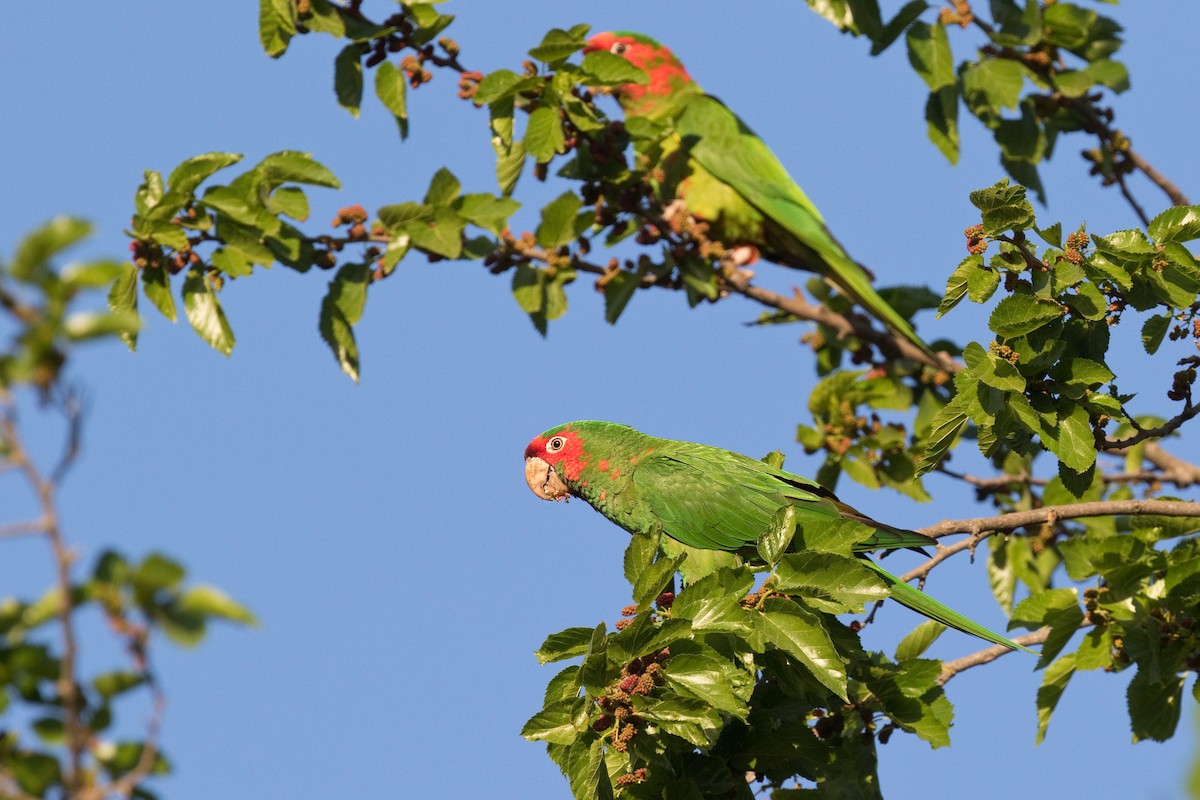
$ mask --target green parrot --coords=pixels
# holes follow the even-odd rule
[[[633,32],[605,32],[589,38],[583,52],[608,51],[629,61],[648,75],[649,83],[620,85],[612,89],[628,120],[641,118],[673,130],[642,156],[651,170],[661,169],[660,193],[669,210],[677,200],[690,215],[709,224],[712,235],[729,247],[746,247],[781,265],[818,273],[833,282],[839,290],[939,365],[943,361],[917,334],[910,324],[873,289],[870,276],[833,237],[817,209],[765,143],[724,104],[703,92],[673,53],[650,37]]]
[[[891,574],[866,556],[869,551],[937,545],[933,538],[877,522],[838,500],[831,492],[809,480],[736,453],[706,445],[651,437],[622,424],[598,421],[578,421],[553,427],[531,441],[525,451],[526,479],[531,490],[541,499],[556,500],[577,496],[625,530],[642,535],[658,531],[687,546],[707,550],[736,551],[753,548],[780,508],[789,503],[794,507],[798,527],[809,529],[848,518],[874,529],[875,535],[853,548],[865,565],[881,577],[893,599],[937,622],[994,643],[1025,652],[1035,652],[963,616]]]

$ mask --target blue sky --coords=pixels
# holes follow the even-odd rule
[[[582,280],[570,288],[571,311],[542,340],[508,294],[508,283],[469,263],[411,261],[372,291],[357,335],[364,364],[360,386],[342,376],[315,330],[326,277],[274,268],[228,286],[222,297],[239,342],[230,360],[211,351],[187,328],[148,314],[137,354],[104,345],[80,351],[73,375],[90,400],[84,454],[62,497],[65,528],[85,561],[110,544],[137,556],[158,548],[185,561],[196,579],[223,587],[257,612],[263,626],[251,631],[220,628],[194,653],[162,642],[155,654],[170,699],[164,741],[178,771],[159,786],[170,798],[477,795],[563,798],[567,787],[542,749],[516,735],[555,669],[538,667],[532,654],[548,632],[615,618],[629,595],[619,567],[626,536],[584,506],[542,504],[524,486],[521,455],[527,440],[552,424],[582,417],[620,420],[657,435],[708,442],[755,455],[782,448],[795,471],[816,469],[792,440],[814,378],[798,328],[747,329],[758,308],[735,301],[689,311],[680,296],[641,294],[615,328],[603,322],[600,297]],[[343,191],[310,191],[315,229],[351,202],[372,208],[421,196],[433,172],[448,163],[470,192],[495,189],[485,114],[456,99],[448,73],[411,95],[412,138],[402,145],[382,107],[368,101],[358,121],[336,106],[332,93],[333,40],[306,37],[278,62],[258,49],[256,3],[18,4],[8,9],[0,40],[5,153],[0,171],[1,252],[9,253],[20,235],[59,212],[93,219],[98,233],[77,255],[122,257],[133,192],[146,167],[166,171],[187,156],[216,149],[246,153],[249,162],[282,148],[310,151],[340,177]],[[901,45],[877,59],[795,1],[752,4],[586,3],[449,3],[466,65],[484,71],[518,65],[547,28],[589,21],[595,29],[640,28],[673,46],[697,80],[736,109],[796,175],[851,253],[887,283],[942,284],[962,256],[962,229],[977,221],[966,193],[1002,178],[993,145],[978,126],[964,119],[963,164],[952,168],[924,138],[924,86],[909,68]],[[1196,741],[1190,725],[1169,744],[1129,744],[1123,676],[1077,675],[1057,710],[1045,744],[1034,748],[1034,695],[1042,676],[1013,655],[957,678],[947,688],[957,709],[952,748],[933,751],[913,736],[897,736],[882,750],[882,786],[893,796],[1008,798],[1015,784],[1040,796],[1177,797]],[[1180,94],[1181,75],[1195,75],[1200,5],[1180,1],[1109,9],[1126,25],[1133,89],[1116,100],[1117,118],[1142,154],[1195,197],[1200,167],[1189,146],[1200,109]],[[1067,137],[1044,175],[1050,203],[1041,218],[1104,233],[1137,224],[1117,192],[1100,190],[1076,154],[1090,142]],[[934,505],[843,485],[843,497],[873,515],[909,527],[977,514],[968,491],[934,482]],[[928,588],[976,619],[1003,626],[980,563],[939,567]],[[0,594],[39,592],[52,580],[43,545],[29,541],[4,544]],[[1140,357],[1132,325],[1120,350],[1131,385],[1156,385],[1171,362]],[[888,607],[864,639],[887,649],[918,621],[906,609]],[[983,316],[967,308],[940,321],[920,320],[926,338],[971,336]],[[526,205],[516,227],[533,228],[539,204],[563,190],[525,177],[516,194]],[[115,655],[93,618],[86,665],[97,670]],[[934,653],[948,659],[977,649],[964,637],[946,635]],[[786,291],[798,277],[763,267],[763,284]],[[1167,201],[1138,180],[1137,195],[1153,214]],[[1149,391],[1145,411],[1168,411]]]

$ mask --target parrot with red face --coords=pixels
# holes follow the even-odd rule
[[[531,441],[525,451],[525,476],[530,489],[543,500],[560,500],[572,496],[582,499],[615,524],[632,533],[647,535],[660,533],[691,548],[733,552],[751,550],[785,504],[793,507],[798,528],[810,532],[848,519],[872,529],[875,533],[852,548],[863,564],[880,577],[894,600],[929,618],[963,632],[1012,649],[1035,652],[971,620],[897,578],[866,556],[866,552],[937,545],[929,536],[877,522],[838,500],[830,491],[805,478],[733,452],[705,445],[652,437],[624,425],[599,421],[578,421],[553,427]]]
[[[666,128],[668,132],[653,146],[640,152],[648,171],[661,172],[658,190],[663,204],[681,203],[687,214],[708,224],[710,234],[728,247],[750,247],[775,263],[820,274],[834,284],[840,291],[937,364],[942,360],[917,334],[908,321],[876,292],[865,269],[852,259],[832,235],[817,209],[768,147],[756,134],[722,102],[703,92],[671,50],[646,35],[630,32],[605,32],[589,38],[583,52],[606,51],[621,57],[645,72],[649,82],[618,85],[611,90],[624,111],[626,120],[641,119]]]

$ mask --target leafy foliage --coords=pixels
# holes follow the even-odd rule
[[[921,658],[918,645],[909,645],[902,661],[863,651],[854,626],[843,625],[830,611],[857,610],[883,595],[845,582],[847,550],[863,533],[848,525],[844,540],[815,537],[810,548],[785,557],[776,565],[739,562],[717,568],[677,592],[660,593],[652,606],[628,605],[611,633],[603,623],[595,628],[572,628],[549,637],[537,654],[542,663],[582,657],[580,664],[562,669],[547,687],[545,707],[530,719],[521,733],[530,741],[546,741],[550,755],[565,773],[576,797],[669,797],[683,791],[695,797],[749,796],[752,784],[776,788],[799,777],[831,791],[878,797],[875,775],[876,744],[898,729],[914,733],[934,747],[947,746],[953,711],[939,683],[940,663]],[[644,537],[635,536],[626,555],[627,577],[635,587],[667,560],[667,577],[677,568]],[[775,525],[764,536],[759,552],[774,553],[781,538]]]
[[[1013,0],[995,0],[987,5],[960,3],[938,9],[923,0],[906,3],[889,22],[883,23],[878,0],[807,0],[810,7],[841,30],[871,41],[871,55],[879,55],[904,34],[911,66],[931,90],[924,110],[930,139],[952,164],[960,158],[959,111],[964,108],[991,131],[1000,153],[1000,163],[1011,177],[1045,197],[1037,166],[1052,156],[1059,135],[1081,131],[1096,136],[1097,146],[1083,153],[1095,174],[1108,186],[1138,168],[1130,154],[1129,139],[1111,124],[1111,111],[1098,105],[1105,92],[1120,93],[1130,88],[1126,66],[1112,58],[1122,45],[1121,26],[1112,19],[1074,2],[1024,3]],[[964,38],[972,30],[982,42],[970,42],[975,58],[955,61],[952,40]]]

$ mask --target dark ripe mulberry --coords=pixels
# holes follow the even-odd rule
[[[656,603],[660,609],[669,609],[672,605],[676,595],[672,592],[664,592],[656,598]]]
[[[626,693],[633,693],[638,686],[640,678],[638,675],[629,675],[622,679],[619,685],[619,688]]]
[[[604,715],[595,721],[592,726],[592,729],[597,732],[603,732],[612,726],[614,719],[608,715]]]

